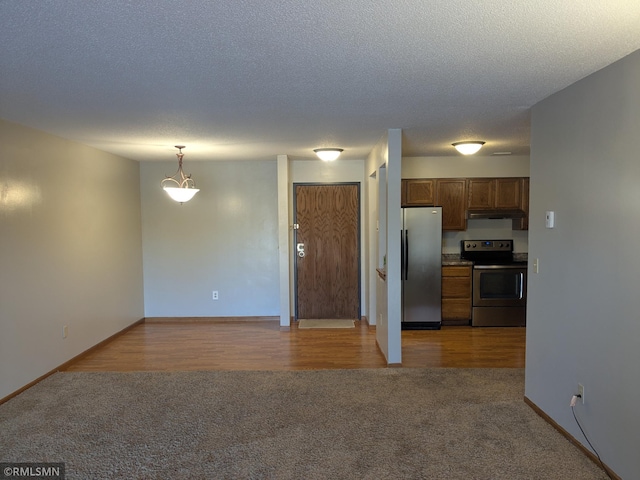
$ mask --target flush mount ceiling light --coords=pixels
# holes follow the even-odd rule
[[[186,146],[174,146],[180,151],[176,156],[178,157],[179,163],[178,171],[172,176],[168,176],[160,182],[163,188],[173,200],[182,203],[189,201],[200,190],[195,187],[195,183],[191,176],[192,175],[185,175],[182,169],[183,159],[184,155],[181,150]]]
[[[327,162],[336,160],[340,155],[343,151],[343,149],[337,148],[319,148],[313,150],[320,159]]]
[[[465,155],[469,155],[474,154],[480,150],[480,148],[486,143],[483,141],[465,141],[463,142],[457,142],[452,144],[459,152]]]

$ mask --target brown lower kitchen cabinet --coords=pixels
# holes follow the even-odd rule
[[[442,325],[469,325],[471,320],[471,295],[472,291],[471,280],[471,266],[442,266]]]

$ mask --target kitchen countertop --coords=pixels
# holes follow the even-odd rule
[[[473,262],[468,260],[462,259],[460,254],[442,254],[442,266],[472,266]],[[528,253],[514,253],[514,261],[528,261]]]
[[[515,262],[516,261],[523,261],[528,262],[528,253],[524,252],[526,253],[515,253],[513,254]]]
[[[473,262],[461,258],[460,254],[442,254],[442,266],[472,266]]]
[[[469,260],[463,259],[461,258],[460,254],[442,254],[442,266],[473,266],[473,262]],[[528,253],[514,253],[514,257],[513,257],[515,261],[528,261]],[[376,269],[379,275],[383,280],[386,279],[386,269]]]

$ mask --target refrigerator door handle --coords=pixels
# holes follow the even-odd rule
[[[404,240],[404,230],[401,230],[401,279],[405,278],[404,277],[404,268],[405,262],[404,257],[405,259]]]
[[[404,270],[405,280],[408,280],[408,276],[409,256],[409,249],[408,234],[408,230],[409,229],[405,230],[405,249],[404,247],[405,252],[404,259],[405,263]]]

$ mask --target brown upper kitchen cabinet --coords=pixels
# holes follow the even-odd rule
[[[462,231],[466,230],[467,223],[466,218],[466,179],[449,179],[442,178],[435,179],[436,191],[435,206],[442,206],[442,227],[443,231]]]
[[[513,224],[512,229],[515,230],[528,230],[529,220],[529,188],[530,180],[527,176],[522,179],[522,187],[521,204],[520,208],[525,212],[524,218],[520,219],[512,219]]]
[[[522,209],[522,204],[523,178],[470,178],[468,181],[468,194],[467,209]]]
[[[406,179],[402,181],[402,206],[434,206],[435,194],[434,183],[436,182],[432,179]]]
[[[495,180],[496,184],[495,205],[497,209],[521,209],[522,187],[522,178],[498,178]]]

